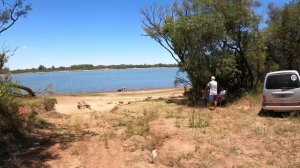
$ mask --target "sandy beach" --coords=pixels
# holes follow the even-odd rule
[[[182,96],[184,89],[182,88],[170,88],[168,89],[142,90],[118,92],[98,93],[72,94],[58,95],[53,96],[57,99],[56,111],[63,114],[82,113],[80,112],[90,111],[90,109],[84,108],[78,110],[78,104],[86,103],[91,106],[91,110],[98,111],[109,111],[118,105],[123,104],[130,104],[131,102],[142,101],[146,99],[150,99],[167,98],[171,97]]]

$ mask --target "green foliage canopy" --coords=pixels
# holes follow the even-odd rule
[[[300,71],[300,0],[295,0],[287,4],[282,8],[278,8],[271,4],[269,6],[269,15],[268,26],[266,30],[266,44],[268,47],[268,58],[272,64],[270,64],[269,69],[272,70],[274,66],[280,69],[294,69]]]
[[[245,0],[241,1],[233,0],[183,0],[174,3],[170,6],[162,7],[154,6],[141,10],[143,18],[142,23],[147,36],[149,36],[157,42],[163,47],[168,50],[171,55],[179,64],[181,70],[187,72],[190,83],[193,88],[193,97],[199,97],[208,80],[210,75],[216,75],[219,82],[225,87],[229,89],[236,90],[236,88],[255,88],[262,76],[265,69],[265,52],[266,48],[263,36],[260,32],[258,26],[262,18],[254,12],[255,8],[260,6],[260,2],[253,0]]]

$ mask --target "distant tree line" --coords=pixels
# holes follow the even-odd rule
[[[211,74],[215,76],[221,85],[235,93],[240,94],[247,90],[253,90],[260,88],[265,74],[270,71],[292,69],[300,71],[300,0],[293,0],[287,4],[280,8],[270,4],[268,7],[268,18],[266,23],[263,23],[263,16],[255,11],[261,5],[259,1],[253,0],[179,0],[168,6],[159,6],[155,5],[141,10],[141,14],[143,18],[142,22],[146,35],[153,39],[170,53],[170,54],[178,63],[180,70],[187,73],[189,81],[181,80],[193,86],[188,95],[197,102],[201,96],[202,90],[210,79]]]
[[[110,65],[97,65],[95,66],[91,64],[86,64],[72,65],[68,67],[61,66],[59,67],[55,67],[53,66],[48,68],[43,65],[38,66],[40,67],[30,69],[16,70],[11,71],[11,73],[20,73],[39,72],[43,72],[60,71],[64,71],[83,70],[89,70],[108,69],[119,69],[138,68],[153,68],[172,67],[178,67],[178,65],[176,64],[164,64],[160,63],[158,64],[148,64],[134,65],[130,64]]]

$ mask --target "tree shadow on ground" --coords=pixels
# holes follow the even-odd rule
[[[265,117],[280,118],[299,118],[300,116],[300,111],[296,111],[284,112],[277,112],[266,110],[261,109],[258,114],[261,117]]]
[[[207,99],[203,98],[201,98],[195,103],[192,102],[187,99],[189,98],[183,97],[172,97],[170,98],[165,100],[166,103],[173,103],[177,105],[184,105],[188,106],[193,107],[205,108],[208,107],[208,103],[209,103]],[[217,107],[226,107],[231,104],[230,103],[227,99],[226,99],[222,101],[217,103]]]
[[[54,154],[48,151],[50,148],[58,144],[59,144],[59,149],[62,150],[66,150],[70,146],[69,144],[77,140],[81,137],[81,135],[67,134],[61,135],[63,134],[52,134],[50,135],[46,133],[39,133],[39,135],[34,135],[37,136],[28,140],[29,142],[27,146],[22,150],[22,154],[20,155],[22,168],[23,167],[45,167],[45,162],[52,160],[59,159],[60,155]]]
[[[20,167],[24,168],[39,167],[50,167],[46,163],[47,161],[59,159],[60,156],[49,151],[50,148],[54,146],[59,144],[59,150],[65,150],[69,148],[71,142],[75,142],[81,139],[87,132],[70,133],[69,128],[68,127],[60,128],[50,123],[46,123],[48,124],[42,129],[36,130],[33,132],[31,132],[19,139],[19,144],[21,148],[9,157],[0,159],[0,168],[5,167]]]

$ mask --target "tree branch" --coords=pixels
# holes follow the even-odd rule
[[[15,3],[14,1],[13,5],[8,3],[4,0],[0,0],[2,1],[2,8],[1,13],[3,18],[1,19],[0,24],[1,22],[0,30],[0,34],[12,27],[21,16],[26,16],[27,14],[31,9],[31,5],[29,5],[23,6],[23,1],[26,1],[24,0],[15,0]],[[3,17],[6,16],[7,14],[7,18],[5,17]]]
[[[11,86],[15,88],[21,89],[27,91],[30,96],[35,97],[36,97],[35,91],[34,93],[33,90],[28,87],[14,83],[11,85]]]
[[[145,29],[150,31],[154,31],[156,34],[151,35],[147,34],[151,37],[156,41],[165,49],[169,52],[173,59],[178,63],[180,62],[176,57],[174,54],[174,49],[171,43],[172,43],[168,38],[161,30],[162,25],[164,24],[165,18],[167,18],[167,9],[163,9],[162,7],[159,8],[156,6],[150,8],[141,10],[140,12],[144,18],[144,20],[142,20],[142,23]],[[149,11],[150,9],[150,13]],[[151,16],[150,14],[151,12]]]

